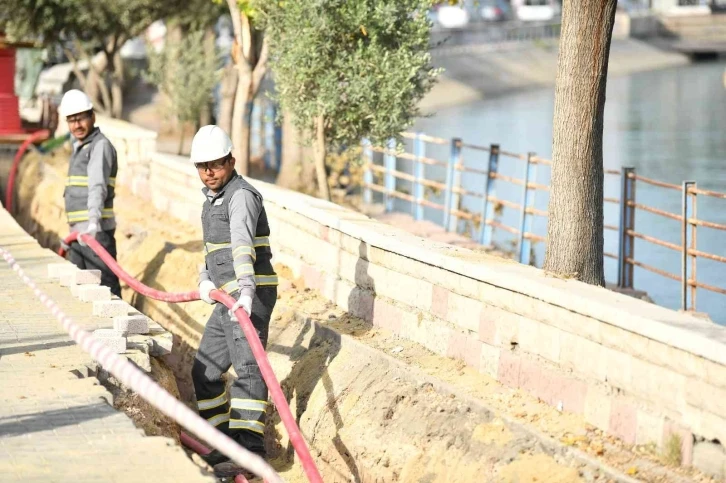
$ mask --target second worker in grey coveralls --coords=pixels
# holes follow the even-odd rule
[[[269,238],[270,232],[262,197],[258,191],[234,171],[234,159],[231,154],[231,140],[218,126],[204,126],[195,136],[192,149],[192,159],[205,186],[203,190],[206,197],[202,211],[205,263],[200,272],[200,291],[202,298],[209,303],[209,290],[216,288],[226,292],[238,300],[237,305],[247,311],[264,347],[266,345],[271,314],[277,299],[277,277],[272,266]],[[268,393],[258,365],[239,324],[223,304],[217,303],[208,321],[193,365],[192,372],[199,413],[213,425],[225,432],[247,449],[264,456],[264,432]],[[215,450],[205,458],[219,476],[229,476],[235,473],[235,467],[225,456]],[[230,367],[234,367],[237,377],[227,392],[222,376]],[[216,159],[203,161],[221,155]]]
[[[91,236],[115,259],[117,255],[115,235],[116,225],[113,208],[115,193],[115,183],[118,167],[116,150],[95,124],[95,116],[92,103],[85,93],[77,90],[70,90],[64,95],[59,108],[61,115],[65,117],[70,131],[74,138],[72,155],[70,159],[64,195],[65,208],[70,231]],[[101,283],[109,288],[114,295],[121,296],[121,290],[118,277],[113,273],[95,252],[79,239],[76,243],[71,244],[69,258],[79,269],[95,269],[101,271]]]

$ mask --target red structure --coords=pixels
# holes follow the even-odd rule
[[[0,32],[0,135],[7,134],[19,134],[24,132],[20,120],[18,99],[14,91],[15,61],[15,49],[7,45],[3,42],[4,36]]]

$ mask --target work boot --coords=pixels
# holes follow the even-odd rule
[[[241,467],[235,463],[229,460],[219,463],[213,467],[215,477],[220,478],[235,477],[241,474],[248,480],[254,478],[255,475],[248,470]]]
[[[229,461],[229,457],[220,452],[216,449],[214,449],[206,455],[200,455],[201,457],[209,466],[214,467],[219,464],[225,462]]]

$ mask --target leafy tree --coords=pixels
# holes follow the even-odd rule
[[[547,244],[544,269],[562,275],[578,279],[587,283],[604,286],[603,249],[603,124],[608,61],[617,0],[565,0],[563,4],[562,25],[556,83],[553,128],[553,159]]]
[[[149,51],[149,65],[146,77],[151,82],[157,85],[170,101],[169,113],[183,123],[196,123],[209,103],[212,90],[218,79],[216,56],[209,56],[204,44],[205,31],[197,31],[186,34],[179,43],[168,43],[160,54]],[[179,154],[182,153],[184,130],[182,125],[180,137]]]
[[[325,165],[327,149],[355,145],[364,137],[379,143],[390,137],[398,137],[400,132],[412,124],[418,113],[417,103],[431,88],[438,72],[431,64],[429,49],[430,22],[426,14],[432,4],[432,0],[312,0],[308,2],[257,0],[255,4],[259,11],[270,46],[270,62],[274,73],[278,99],[283,109],[292,115],[292,122],[314,142],[316,173],[320,197],[330,198]]]
[[[73,0],[4,0],[2,22],[9,32],[18,35],[29,35],[41,37],[46,44],[61,43],[66,54],[74,65],[74,71],[83,89],[92,97],[94,104],[100,112],[118,117],[122,114],[123,104],[124,70],[119,51],[127,40],[140,34],[154,21],[184,11],[189,2],[182,0],[125,0],[103,1]],[[83,74],[77,63],[81,58],[89,62],[88,75]],[[103,53],[100,63],[91,62],[93,53],[97,50]]]

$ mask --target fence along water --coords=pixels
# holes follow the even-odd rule
[[[482,146],[463,142],[460,138],[446,139],[419,133],[404,132],[401,137],[412,147],[411,152],[397,148],[396,140],[391,140],[384,146],[374,146],[363,140],[363,161],[365,165],[363,184],[363,200],[369,204],[374,202],[373,193],[378,193],[387,213],[394,210],[394,199],[410,203],[412,217],[416,220],[424,220],[424,207],[442,213],[440,224],[448,231],[464,232],[484,246],[493,246],[495,229],[514,235],[515,256],[521,264],[533,264],[532,242],[545,242],[547,238],[533,232],[535,216],[547,220],[547,211],[536,207],[535,202],[538,193],[549,193],[549,185],[536,182],[538,167],[551,166],[553,161],[539,157],[534,153],[521,154],[505,151],[496,144]],[[697,218],[698,197],[726,200],[726,193],[699,189],[695,181],[684,181],[681,186],[638,175],[633,167],[625,167],[620,170],[604,170],[607,176],[619,178],[620,193],[618,197],[604,197],[604,203],[618,209],[618,225],[605,223],[604,230],[617,233],[618,246],[617,253],[605,251],[603,257],[617,261],[617,287],[625,289],[634,289],[634,267],[638,267],[679,283],[681,288],[680,309],[693,311],[697,309],[697,294],[699,288],[722,296],[726,295],[726,288],[697,280],[697,262],[699,258],[726,264],[726,257],[697,249],[698,227],[726,232],[726,225]],[[641,211],[678,222],[681,235],[680,243],[673,243],[636,230],[636,214]],[[673,273],[637,259],[635,253],[636,239],[676,252],[681,260],[681,274]],[[681,213],[674,213],[636,201],[636,187],[643,184],[669,192],[681,198]],[[473,151],[487,155],[486,170],[467,166],[465,151]],[[521,189],[519,202],[497,195],[497,187],[500,181]],[[461,176],[475,176],[481,177],[480,190],[464,189]],[[449,158],[445,161],[426,155],[430,147],[449,148]],[[515,225],[502,222],[501,212],[504,207],[517,211],[519,215]],[[445,182],[426,177],[426,166],[437,167],[445,172]],[[500,168],[504,163],[517,163],[518,176],[501,174]],[[477,212],[461,208],[464,195],[477,201],[479,208]],[[410,173],[402,169],[399,160],[410,163]],[[404,184],[410,186],[410,191],[404,190]],[[469,222],[462,226],[461,220]]]

